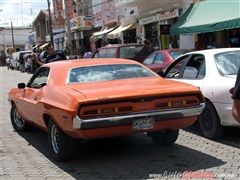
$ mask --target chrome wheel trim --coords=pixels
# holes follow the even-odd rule
[[[55,154],[58,154],[59,152],[59,136],[57,128],[55,124],[53,124],[51,128],[51,143]]]
[[[22,128],[25,124],[25,122],[20,115],[17,109],[15,107],[14,112],[14,121],[15,125],[19,128]]]

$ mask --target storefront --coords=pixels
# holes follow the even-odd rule
[[[143,27],[144,31],[144,39],[150,40],[149,41],[153,44],[151,45],[155,48],[159,48],[160,47],[159,44],[160,46],[159,37],[159,31],[158,27],[159,23],[157,21],[157,15],[152,16],[148,17],[147,17],[139,20],[139,24]]]
[[[171,30],[171,34],[177,35],[182,34],[195,34],[195,49],[202,49],[218,47],[240,47],[240,34],[239,30],[240,26],[240,15],[239,13],[240,1],[223,1],[209,0],[207,1],[202,1],[191,5],[187,10],[176,23],[172,26]]]
[[[114,44],[129,43],[135,43],[137,42],[136,29],[136,24],[129,24],[125,25],[122,25],[117,28],[111,32],[107,34],[108,42],[110,42],[110,44]]]
[[[90,42],[89,40],[91,36],[91,32],[93,25],[93,20],[92,16],[79,16],[72,19],[71,20],[71,30],[73,33],[74,44],[73,46],[75,51],[74,54],[81,55],[83,55],[85,52],[90,50],[91,48]]]
[[[136,28],[131,28],[133,29],[129,29],[123,32],[123,43],[137,43],[137,33]]]
[[[166,49],[177,48],[179,47],[179,36],[172,36],[170,33],[170,29],[172,25],[176,22],[179,15],[179,10],[177,9],[173,9],[175,10],[171,10],[160,13],[157,16],[157,21],[159,21],[160,29],[160,36],[161,48],[162,50]]]
[[[139,24],[143,26],[144,28],[144,38],[150,41],[155,49],[162,49],[177,48],[179,47],[178,42],[179,37],[177,36],[171,36],[170,33],[170,29],[172,25],[176,22],[179,15],[179,11],[178,9],[174,9],[174,10],[163,11],[155,15],[145,18],[139,20]]]

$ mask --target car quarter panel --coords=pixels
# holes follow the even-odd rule
[[[85,97],[81,94],[67,87],[61,86],[48,86],[45,90],[45,96],[41,98],[37,104],[36,105],[38,110],[36,115],[37,115],[39,119],[41,119],[42,126],[46,128],[47,126],[44,121],[43,114],[47,114],[48,115],[65,131],[70,128],[72,127],[72,120],[74,115],[76,115],[79,104],[79,101],[85,102]]]

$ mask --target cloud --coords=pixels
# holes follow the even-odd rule
[[[23,26],[31,24],[33,20],[34,20],[38,13],[41,9],[47,9],[47,1],[45,0],[16,0],[8,2],[10,1],[8,0],[1,0],[0,9],[2,10],[0,13],[0,27],[1,25],[5,26],[9,26],[11,21],[12,21],[14,26]]]

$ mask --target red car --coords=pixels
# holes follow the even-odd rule
[[[144,60],[143,64],[149,68],[150,69],[156,72],[162,71],[171,63],[177,58],[182,55],[188,52],[190,52],[190,50],[182,49],[168,49],[170,50],[165,50],[157,51],[151,54]]]
[[[108,45],[104,47],[98,48],[96,52],[94,53],[93,58],[120,58],[129,59],[133,59],[143,47],[143,45],[141,44],[134,43],[130,44],[120,44]]]

